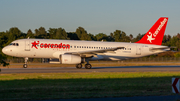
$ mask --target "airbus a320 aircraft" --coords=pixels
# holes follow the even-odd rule
[[[135,58],[146,56],[159,53],[170,50],[170,48],[166,46],[161,46],[161,45],[168,20],[168,18],[166,17],[162,17],[157,20],[157,21],[151,28],[143,37],[141,40],[135,43],[119,42],[115,42],[85,41],[65,40],[43,39],[21,39],[13,41],[11,44],[3,48],[2,51],[3,53],[11,56],[20,57],[24,57],[25,59],[25,63],[22,67],[27,68],[27,62],[28,58],[43,58],[58,59],[58,63],[63,64],[76,64],[76,68],[80,69],[81,67],[82,69],[82,63],[88,62],[84,65],[86,69],[90,69],[92,67],[90,63],[89,64],[89,60],[99,60],[103,59],[108,60],[119,60]]]

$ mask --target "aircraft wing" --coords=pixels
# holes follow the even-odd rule
[[[119,50],[117,49],[122,49],[125,47],[114,47],[116,48],[106,49],[93,50],[85,51],[74,52],[64,53],[67,54],[80,55],[82,57],[91,57],[99,53],[103,53],[107,52],[116,53],[113,51]]]

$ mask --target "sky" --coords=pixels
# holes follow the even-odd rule
[[[48,31],[49,28],[64,28],[68,32],[75,32],[78,27],[83,27],[87,32],[95,35],[99,33],[103,33],[108,35],[116,30],[124,31],[127,35],[131,34],[134,36],[138,35],[139,33],[143,34],[147,32],[156,21],[161,17],[169,17],[169,19],[166,30],[165,34],[174,35],[180,32],[180,0],[0,0],[0,32],[6,31],[13,27],[18,27],[22,32],[27,33],[28,29],[31,29],[34,33],[34,30],[43,27]]]

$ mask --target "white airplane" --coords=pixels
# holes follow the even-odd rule
[[[24,57],[25,59],[25,63],[22,67],[27,68],[27,64],[28,58],[43,58],[58,59],[58,63],[63,64],[76,64],[76,68],[80,69],[81,67],[82,69],[82,63],[88,62],[86,63],[84,68],[89,69],[92,67],[90,63],[89,64],[89,60],[99,60],[103,59],[110,60],[119,60],[136,58],[146,56],[163,52],[170,50],[170,48],[166,46],[161,46],[161,45],[168,20],[168,18],[166,17],[162,17],[157,20],[157,21],[151,28],[143,37],[141,40],[135,43],[119,42],[115,42],[85,41],[65,40],[43,39],[21,39],[13,41],[11,44],[3,48],[2,51],[3,53],[11,56],[20,57]]]

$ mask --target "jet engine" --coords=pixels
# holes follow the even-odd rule
[[[77,64],[81,63],[81,57],[76,55],[67,54],[63,54],[59,56],[59,60],[61,64]]]

